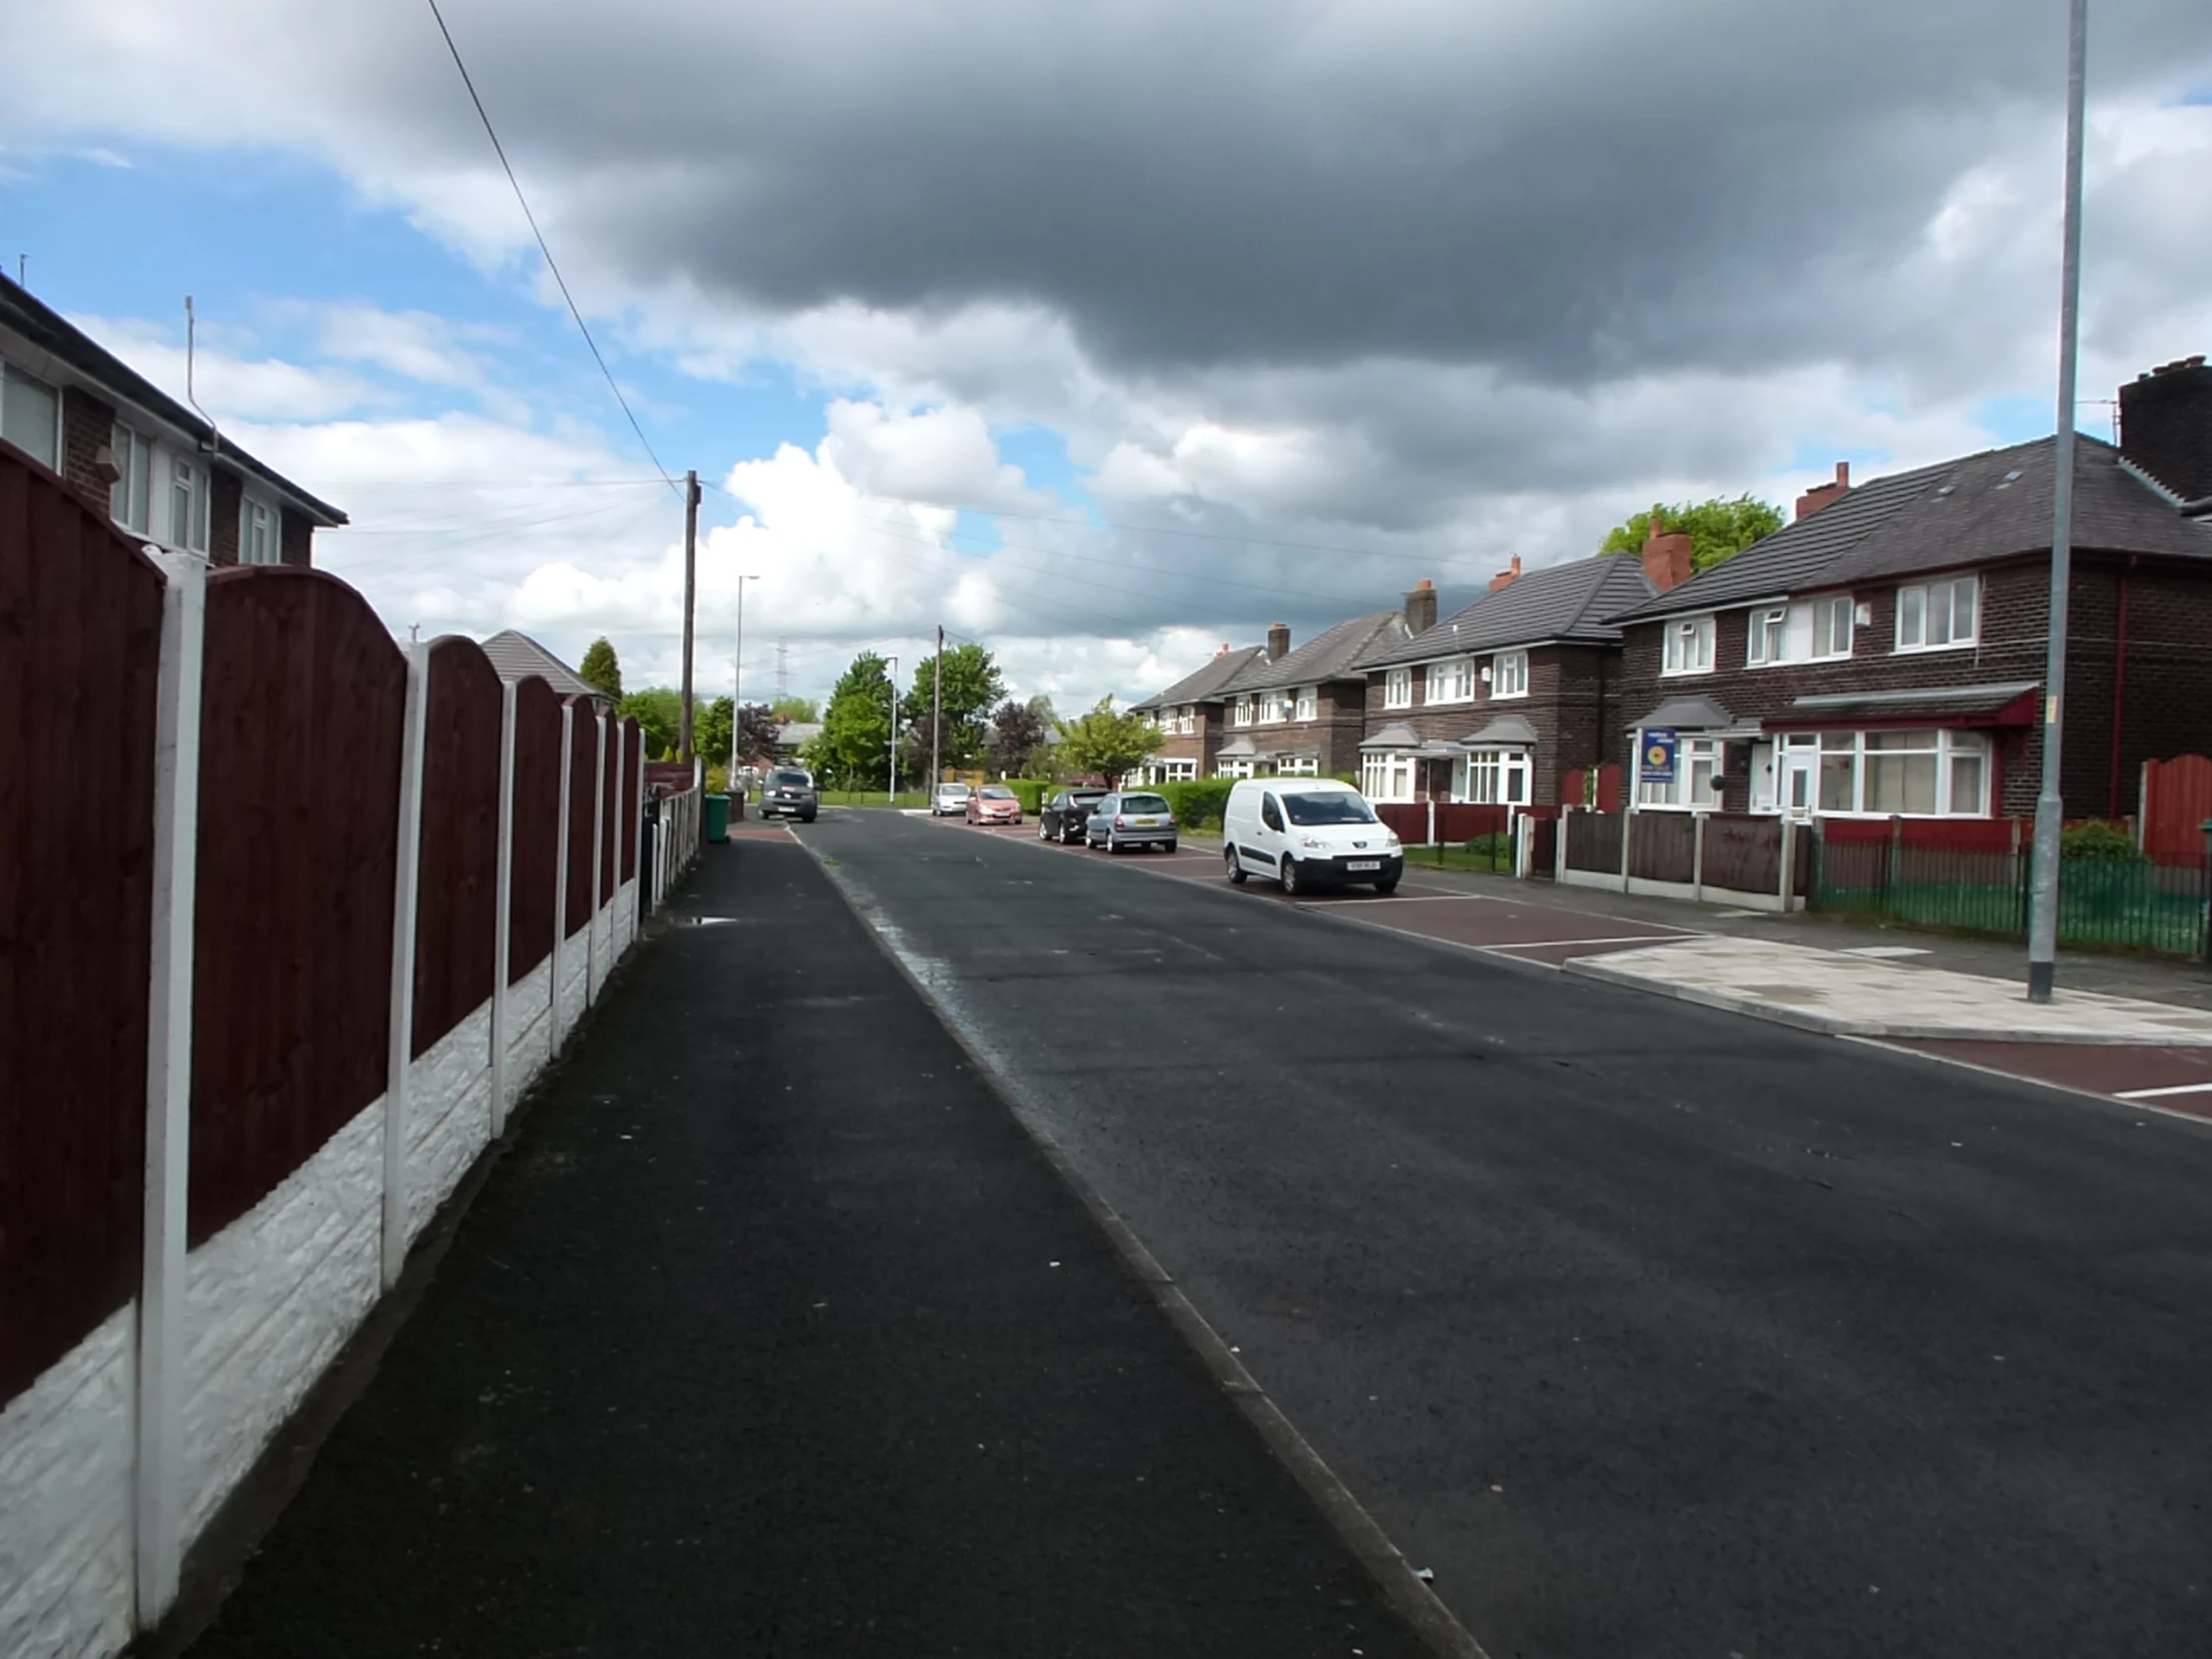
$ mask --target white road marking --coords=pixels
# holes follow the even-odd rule
[[[1552,948],[1569,945],[1601,945],[1634,943],[1661,944],[1676,943],[1686,935],[1671,933],[1667,934],[1645,934],[1603,937],[1582,937],[1510,943],[1479,944],[1476,948],[1494,951],[1526,950]]]
[[[2122,1100],[2135,1101],[2198,1093],[2212,1092],[2212,1080],[2199,1083],[2176,1085],[2120,1092],[2114,1097]]]
[[[1867,958],[1899,958],[1932,954],[1930,950],[1922,947],[1912,947],[1893,945],[1877,945],[1841,949],[1836,953]]]

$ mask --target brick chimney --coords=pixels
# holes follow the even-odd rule
[[[1800,495],[1796,503],[1795,518],[1800,520],[1837,499],[1850,490],[1850,466],[1848,461],[1838,461],[1834,481],[1813,486]]]
[[[1687,532],[1662,533],[1661,528],[1661,509],[1656,503],[1652,510],[1646,541],[1641,551],[1641,558],[1646,575],[1658,592],[1665,592],[1689,579],[1693,572],[1693,540]]]
[[[2202,353],[2156,367],[2119,388],[2121,454],[2172,492],[2192,503],[2212,496],[2212,370]]]
[[[1409,635],[1419,635],[1436,625],[1438,600],[1431,579],[1423,578],[1404,597],[1403,622]]]
[[[1277,622],[1270,625],[1267,638],[1267,653],[1270,661],[1277,661],[1288,655],[1291,647],[1291,632],[1287,624]]]
[[[1494,593],[1505,587],[1521,574],[1522,565],[1519,555],[1514,555],[1511,559],[1509,568],[1493,577],[1488,584],[1488,591]]]

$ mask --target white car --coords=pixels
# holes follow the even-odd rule
[[[932,817],[943,816],[964,816],[971,789],[966,783],[938,783],[931,794],[929,811]]]
[[[1371,884],[1382,894],[1394,890],[1402,874],[1403,852],[1397,835],[1382,823],[1363,795],[1354,787],[1333,779],[1272,778],[1240,781],[1234,787],[1223,820],[1225,859],[1229,879],[1242,884],[1254,872],[1277,878],[1286,894],[1298,894],[1318,885]]]

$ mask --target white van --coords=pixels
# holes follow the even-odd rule
[[[1382,823],[1359,790],[1338,780],[1285,777],[1240,781],[1234,787],[1224,817],[1225,859],[1230,880],[1241,884],[1254,872],[1276,877],[1288,895],[1322,884],[1371,884],[1381,893],[1388,893],[1400,882],[1404,855],[1397,835]]]

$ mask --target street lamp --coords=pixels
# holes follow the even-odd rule
[[[742,725],[742,661],[744,630],[743,620],[745,583],[761,579],[758,574],[741,574],[738,579],[736,656],[734,660],[733,705],[733,728],[731,744],[730,785],[737,788],[740,765]]]
[[[888,733],[889,783],[887,806],[895,808],[896,786],[896,756],[898,695],[896,681],[898,658],[892,656],[887,659],[889,692],[890,696]]]

